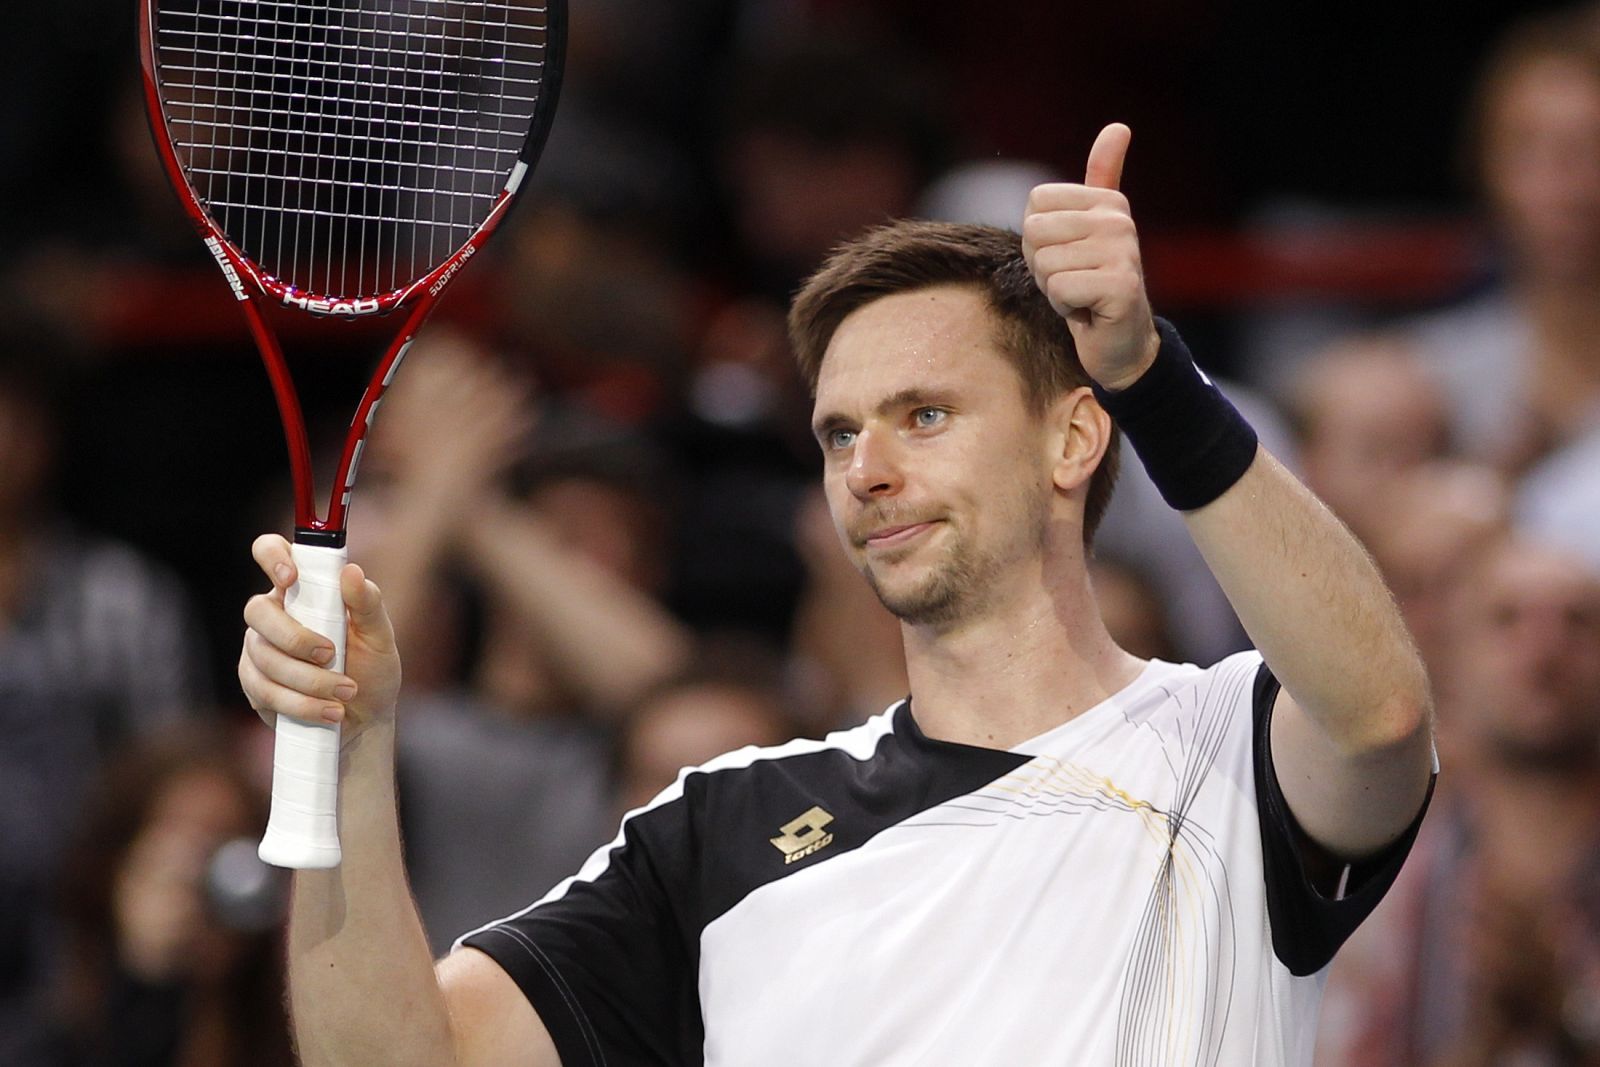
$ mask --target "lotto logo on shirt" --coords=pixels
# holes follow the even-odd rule
[[[823,849],[833,841],[835,835],[823,829],[835,819],[831,814],[814,805],[812,808],[780,828],[781,835],[770,839],[771,843],[783,853],[785,865],[791,864]]]

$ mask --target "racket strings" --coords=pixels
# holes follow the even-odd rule
[[[404,287],[446,260],[486,220],[511,175],[542,93],[548,24],[543,4],[449,0],[161,0],[155,22],[159,89],[171,138],[192,190],[226,235],[269,275],[305,293],[345,300],[374,296]]]

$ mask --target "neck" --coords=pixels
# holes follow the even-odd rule
[[[1600,326],[1600,278],[1577,281],[1559,279],[1523,284],[1516,293],[1516,300],[1533,325],[1536,337],[1541,343],[1552,344],[1563,350],[1591,352]]]
[[[1596,338],[1600,336],[1600,279],[1585,280],[1581,283],[1558,281],[1527,285],[1518,293],[1518,301],[1527,315],[1532,328],[1533,339],[1540,364],[1571,368],[1578,372],[1588,372],[1591,378],[1600,378],[1600,360],[1595,357]]]
[[[1550,278],[1526,280],[1515,292],[1515,300],[1528,321],[1531,347],[1527,376],[1530,413],[1540,434],[1556,445],[1582,432],[1600,404],[1600,360],[1596,354],[1596,338],[1600,336],[1600,279]]]
[[[1035,572],[1012,576],[1013,587],[990,590],[990,609],[945,626],[903,623],[907,670],[918,726],[934,739],[1006,749],[1070,720],[1128,685],[1141,671],[1144,662],[1119,648],[1106,632],[1079,553],[1074,566],[1070,558],[1054,569],[1045,560]]]
[[[1488,804],[1509,809],[1538,808],[1542,814],[1561,821],[1565,813],[1575,823],[1593,822],[1574,802],[1583,797],[1600,797],[1600,760],[1576,760],[1559,765],[1548,762],[1534,763],[1525,757],[1489,755],[1478,763],[1474,791],[1480,793]]]
[[[1595,817],[1600,808],[1600,767],[1595,764],[1537,771],[1489,758],[1480,765],[1470,787],[1470,803],[1484,852],[1502,879],[1519,884],[1529,893],[1542,893],[1567,882],[1577,865],[1588,861],[1596,844]]]

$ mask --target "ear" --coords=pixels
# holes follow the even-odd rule
[[[1110,417],[1095,399],[1090,388],[1083,386],[1064,393],[1052,403],[1047,416],[1050,428],[1050,444],[1053,482],[1058,490],[1070,491],[1086,486],[1093,473],[1099,466],[1110,442],[1112,425]]]

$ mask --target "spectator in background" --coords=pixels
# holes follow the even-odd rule
[[[37,1017],[32,1006],[49,955],[45,895],[64,841],[78,817],[82,797],[104,759],[120,746],[187,716],[200,695],[202,655],[198,636],[177,580],[131,548],[76,529],[57,512],[51,491],[62,369],[70,357],[43,335],[14,334],[0,340],[0,1062],[11,1062],[8,1042],[25,1040]]]
[[[108,766],[96,785],[64,866],[59,898],[64,928],[56,1009],[60,1067],[289,1067],[293,1063],[287,1023],[278,993],[282,980],[278,940],[282,893],[273,872],[258,862],[244,880],[229,878],[219,864],[236,859],[240,847],[246,864],[254,860],[253,842],[266,820],[264,799],[252,786],[223,736],[191,727],[186,732],[132,745]]]
[[[603,179],[597,188],[552,188],[523,207],[512,230],[495,253],[502,261],[491,277],[493,318],[507,346],[547,388],[600,415],[639,428],[661,417],[674,401],[683,379],[701,297],[666,240],[665,221],[682,216],[670,199],[637,189],[608,189]]]
[[[643,697],[625,721],[617,745],[617,784],[618,814],[644,806],[673,783],[682,769],[700,766],[720,755],[748,746],[776,746],[796,737],[796,725],[785,710],[779,686],[779,658],[775,652],[752,642],[725,642],[706,645],[696,663]]]
[[[1503,283],[1490,294],[1418,322],[1414,334],[1424,356],[1445,385],[1463,446],[1469,455],[1494,462],[1516,472],[1580,436],[1600,417],[1600,136],[1600,20],[1591,6],[1527,19],[1503,37],[1484,69],[1470,116],[1470,162],[1503,253]]]
[[[555,188],[564,203],[582,202],[588,212],[610,215],[617,207],[649,202],[649,210],[638,213],[642,228],[694,262],[710,248],[698,247],[710,210],[705,146],[707,118],[720,106],[716,82],[707,76],[726,56],[748,0],[681,0],[668,6],[653,0],[592,0],[569,8],[567,58],[561,93],[560,117],[531,180],[533,195]]]
[[[910,214],[921,190],[943,160],[948,133],[931,77],[894,40],[870,35],[814,31],[745,57],[727,80],[729,108],[720,142],[719,157],[735,233],[746,265],[738,287],[782,303],[834,245],[888,219]]]
[[[1485,465],[1437,459],[1394,474],[1377,497],[1366,543],[1397,601],[1436,686],[1449,685],[1454,638],[1451,620],[1455,591],[1469,576],[1469,570],[1490,540],[1508,533],[1510,489],[1502,474]],[[1448,731],[1438,739],[1442,748],[1452,742],[1455,735]]]
[[[492,702],[533,717],[582,711],[613,715],[679,667],[688,649],[688,637],[655,600],[665,581],[670,488],[660,460],[638,439],[552,406],[536,410],[527,385],[512,377],[495,358],[462,334],[436,332],[419,344],[393,386],[367,452],[371,481],[351,533],[392,606],[398,640],[437,646],[450,629],[435,626],[440,615],[460,617],[461,605],[447,602],[465,577],[486,601],[474,687]],[[439,685],[449,670],[440,664],[423,681]],[[492,573],[493,584],[475,580]]]
[[[129,65],[107,63],[122,75],[109,83],[86,124],[71,123],[54,102],[49,106],[56,125],[73,131],[63,142],[80,158],[45,169],[27,188],[26,200],[49,225],[25,224],[18,229],[29,236],[26,246],[0,260],[0,279],[10,307],[49,324],[50,331],[84,344],[103,343],[122,306],[118,298],[132,275],[149,268],[205,264],[204,254],[152,146],[142,84]],[[95,32],[113,38],[124,61],[132,59],[134,42],[121,40],[122,29],[105,27]],[[56,197],[77,189],[56,208],[53,200],[39,201],[40,196]],[[82,0],[67,0],[61,8],[82,7]],[[50,157],[46,150],[30,162]],[[62,96],[76,97],[78,87]]]
[[[1600,1063],[1600,573],[1564,552],[1522,539],[1501,536],[1480,552],[1454,591],[1449,668],[1440,687],[1441,736],[1458,735],[1449,786],[1388,902],[1375,915],[1371,931],[1333,975],[1321,1064],[1351,1067],[1487,1067],[1517,1064],[1568,1067]]]
[[[1539,463],[1523,477],[1517,489],[1513,514],[1517,526],[1533,537],[1558,544],[1583,557],[1592,568],[1600,569],[1600,423],[1583,437]]]
[[[1305,483],[1366,543],[1382,523],[1394,515],[1387,493],[1397,479],[1421,464],[1444,458],[1450,447],[1449,413],[1444,396],[1402,337],[1372,335],[1349,338],[1306,362],[1295,380],[1291,393]]]
[[[398,639],[420,652],[406,704],[399,762],[412,889],[435,950],[442,953],[458,932],[513,909],[571,872],[613,829],[604,730],[642,695],[678,670],[690,651],[690,637],[655,598],[665,580],[670,491],[651,452],[632,439],[549,406],[538,414],[528,388],[464,334],[436,331],[418,343],[392,388],[369,445],[361,503],[352,513],[351,541],[390,600]]]

